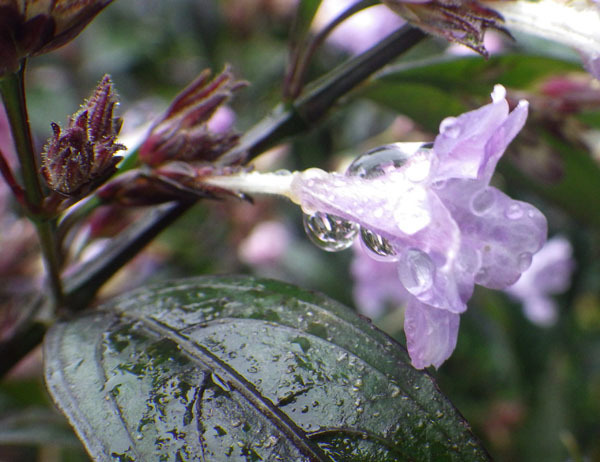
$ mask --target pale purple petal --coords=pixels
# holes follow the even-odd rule
[[[568,240],[560,235],[549,240],[539,252],[534,255],[531,266],[514,285],[506,288],[506,292],[514,298],[522,302],[525,315],[534,323],[545,326],[550,325],[556,320],[557,310],[555,302],[551,299],[550,295],[559,294],[567,290],[570,285],[570,281],[575,265],[572,255],[572,249]]]
[[[438,160],[438,164],[432,181],[441,181],[451,178],[463,178],[470,179],[481,178],[484,174],[486,182],[490,179],[497,162],[510,142],[524,125],[527,115],[527,104],[522,101],[510,115],[503,86],[496,85],[492,94],[493,102],[479,109],[465,113],[455,118],[451,117],[444,119],[440,125],[440,134],[435,138],[434,149]]]
[[[482,187],[478,181],[454,180],[446,183],[445,187],[438,190],[438,194],[459,225],[463,244],[462,255],[469,261],[475,261],[475,282],[489,288],[502,289],[514,283],[529,266],[533,254],[541,248],[546,239],[547,225],[545,217],[534,207],[527,203],[513,200],[494,187]]]
[[[445,310],[434,308],[419,302],[415,299],[411,299],[407,306],[405,314],[404,329],[407,341],[407,347],[413,366],[419,370],[432,365],[438,368],[452,353],[456,346],[460,316]]]

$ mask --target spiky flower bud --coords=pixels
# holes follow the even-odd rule
[[[52,127],[54,134],[48,141],[42,154],[42,173],[50,189],[69,196],[82,195],[96,187],[112,174],[121,157],[113,155],[118,151],[125,149],[124,145],[115,142],[122,123],[121,118],[113,118],[113,113],[117,100],[110,77],[106,74],[97,87],[94,93],[70,119],[65,130],[53,122]]]
[[[483,44],[485,31],[490,28],[502,31],[510,35],[503,26],[502,16],[492,9],[475,0],[382,0],[386,5],[409,22],[427,32],[466,46],[487,57],[488,53]]]
[[[187,162],[201,161],[209,162],[214,160],[237,144],[239,136],[229,130],[223,133],[216,133],[210,130],[207,123],[217,109],[231,98],[233,92],[246,85],[245,82],[235,81],[229,67],[220,74],[210,81],[210,71],[206,70],[176,97],[163,116],[153,127],[150,134],[141,147],[139,154],[141,160],[148,165],[157,166],[169,161],[177,160]]]
[[[22,59],[51,51],[65,44],[77,36],[90,21],[113,0],[0,0],[0,75],[18,70]]]

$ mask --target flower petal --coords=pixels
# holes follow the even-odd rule
[[[432,365],[437,368],[452,354],[456,345],[459,326],[459,315],[446,310],[434,308],[413,298],[408,303],[405,314],[404,329],[407,341],[407,347],[413,366],[419,370]]]
[[[542,213],[530,204],[512,199],[494,187],[482,187],[479,181],[453,180],[437,193],[450,210],[461,231],[461,238],[464,242],[461,251],[463,255],[469,250],[480,259],[479,269],[475,277],[475,282],[489,288],[502,289],[514,283],[529,266],[533,254],[541,248],[546,238],[547,222]]]

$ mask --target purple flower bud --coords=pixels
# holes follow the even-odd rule
[[[211,162],[238,143],[239,136],[231,131],[227,124],[211,120],[219,108],[231,98],[234,92],[245,86],[245,82],[235,81],[230,69],[227,68],[220,74],[210,81],[210,72],[206,70],[176,97],[160,120],[152,128],[149,135],[140,148],[139,156],[143,162],[154,167],[173,160],[189,162],[200,161]]]
[[[53,190],[68,196],[78,196],[97,186],[105,180],[115,171],[115,167],[121,158],[113,155],[118,151],[126,148],[115,141],[121,127],[121,119],[112,117],[117,101],[109,75],[102,79],[91,98],[84,103],[78,112],[70,117],[68,125],[64,130],[56,124],[51,124],[54,134],[48,141],[42,154],[42,172],[49,187]]]
[[[502,289],[514,283],[530,265],[533,254],[540,249],[546,238],[546,218],[529,203],[513,200],[489,184],[496,165],[507,146],[524,125],[527,114],[527,103],[523,101],[510,113],[503,86],[496,86],[492,95],[493,102],[479,109],[443,121],[433,146],[409,144],[390,145],[365,154],[354,161],[346,175],[325,172],[315,169],[296,175],[291,184],[292,195],[308,216],[318,213],[335,217],[331,224],[352,223],[360,228],[362,237],[373,258],[395,262],[400,282],[409,295],[405,331],[410,354],[415,367],[439,366],[455,348],[459,314],[465,311],[475,283],[491,288]]]
[[[492,9],[475,0],[382,0],[385,5],[414,25],[429,33],[442,37],[450,41],[464,45],[487,57],[488,53],[483,43],[485,32],[489,29],[495,29],[507,33],[503,26],[503,17]]]

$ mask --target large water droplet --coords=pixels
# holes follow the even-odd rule
[[[400,263],[398,269],[398,274],[401,282],[408,291],[415,295],[418,295],[428,290],[433,285],[433,281],[435,269],[435,265],[429,256],[424,252],[418,249],[409,249],[404,258]]]
[[[370,179],[379,177],[393,170],[401,168],[408,160],[412,156],[423,149],[431,149],[432,143],[394,143],[375,148],[366,152],[358,157],[351,163],[346,172],[347,176],[357,176]]]
[[[439,127],[440,133],[450,138],[457,139],[461,133],[462,129],[456,117],[447,117],[441,122]]]
[[[313,243],[324,250],[332,252],[340,251],[346,249],[352,245],[354,239],[358,232],[358,225],[343,219],[339,217],[321,212],[317,212],[311,215],[303,214],[303,222],[306,233]]]
[[[372,252],[378,256],[383,258],[397,256],[395,251],[387,239],[368,229],[361,227],[360,231],[361,233],[361,238],[365,246]]]

